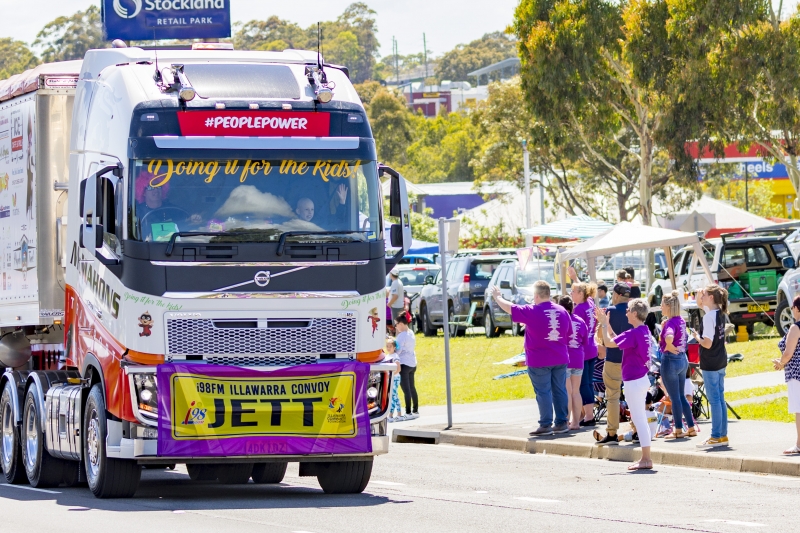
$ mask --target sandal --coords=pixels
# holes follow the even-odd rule
[[[786,456],[800,455],[800,448],[796,444],[795,446],[789,449],[783,451],[782,454]]]
[[[629,465],[627,469],[630,471],[643,470],[650,470],[654,467],[652,461],[645,461],[641,460]]]

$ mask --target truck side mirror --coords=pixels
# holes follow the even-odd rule
[[[654,275],[655,279],[661,280],[665,280],[669,278],[666,272],[662,269],[659,269],[655,270]]]
[[[83,220],[81,227],[81,247],[88,248],[94,250],[102,246],[102,226],[99,224],[101,215],[99,203],[98,186],[99,181],[96,174],[92,174],[85,180],[81,184],[81,188],[80,213]]]
[[[403,229],[401,224],[392,224],[390,228],[390,239],[392,247],[397,248],[403,248]]]
[[[782,263],[783,268],[790,269],[792,269],[796,267],[796,263],[794,259],[790,256],[788,257],[783,258]]]
[[[425,285],[429,285],[434,284],[434,276],[430,275],[429,275],[425,277],[424,282]]]

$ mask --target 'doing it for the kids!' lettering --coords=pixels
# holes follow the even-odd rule
[[[347,179],[356,177],[361,161],[352,162],[327,160],[307,161],[284,160],[280,161],[254,160],[198,161],[193,160],[176,162],[170,159],[165,160],[151,160],[146,163],[146,171],[152,175],[149,182],[150,187],[161,187],[177,176],[197,177],[205,183],[212,183],[217,176],[236,176],[240,182],[244,182],[251,177],[305,175],[309,173],[327,183],[331,179]],[[273,169],[277,170],[274,174]]]

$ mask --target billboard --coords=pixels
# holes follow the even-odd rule
[[[107,39],[140,40],[214,38],[231,37],[230,0],[102,0],[102,17]]]

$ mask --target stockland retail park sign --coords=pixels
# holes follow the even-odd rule
[[[117,39],[132,40],[211,38],[231,37],[230,0],[102,0],[102,15],[106,37],[110,40]]]

